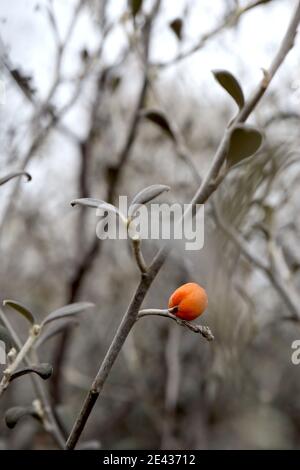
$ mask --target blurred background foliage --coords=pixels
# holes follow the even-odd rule
[[[145,94],[141,94],[145,72],[142,43],[145,18],[153,2],[145,0],[133,19],[130,2],[109,0],[69,1],[29,1],[0,3],[0,34],[1,78],[5,85],[5,99],[0,107],[1,171],[25,167],[33,176],[32,182],[12,181],[1,188],[1,256],[0,273],[1,299],[12,298],[27,304],[41,319],[51,310],[74,300],[90,300],[97,308],[82,315],[79,325],[66,335],[53,338],[42,349],[43,359],[60,367],[48,384],[63,426],[69,429],[127,306],[138,280],[138,271],[127,241],[95,241],[96,213],[70,207],[70,200],[79,197],[96,197],[118,203],[118,194],[132,197],[138,190],[155,183],[167,184],[172,188],[163,201],[188,203],[198,186],[197,173],[203,178],[229,120],[236,114],[235,106],[210,75],[210,69],[223,67],[237,74],[247,96],[274,55],[285,29],[295,1],[163,1],[151,32]],[[148,293],[144,307],[166,308],[170,293],[183,282],[196,281],[207,289],[210,307],[201,319],[216,335],[213,344],[163,319],[152,317],[138,323],[129,337],[84,433],[85,440],[98,440],[103,448],[124,449],[300,448],[300,368],[291,363],[291,343],[300,337],[299,323],[283,320],[291,314],[289,305],[265,272],[244,257],[240,247],[230,239],[217,223],[210,200],[205,209],[205,247],[199,252],[174,251]],[[226,226],[238,232],[247,246],[261,259],[269,262],[271,277],[275,270],[299,309],[299,150],[299,48],[294,48],[251,120],[266,133],[264,148],[253,158],[232,171],[212,198]],[[54,445],[36,422],[27,418],[11,431],[0,421],[0,448],[45,448]],[[160,109],[179,134],[184,152],[160,129],[144,119],[139,119],[129,149],[125,149],[133,120],[142,107]],[[33,390],[26,377],[12,386],[1,400],[1,412],[16,404],[31,403]],[[142,244],[148,261],[158,247],[149,241]],[[12,322],[20,334],[24,334],[22,321],[10,312]],[[121,154],[127,151],[124,166],[119,165]]]

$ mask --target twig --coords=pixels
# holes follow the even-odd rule
[[[142,274],[146,273],[148,269],[142,253],[141,246],[141,241],[138,239],[132,239],[132,244],[135,258],[138,266]]]
[[[50,23],[54,32],[54,36],[58,46],[57,51],[56,61],[55,68],[55,75],[52,84],[50,88],[45,102],[49,104],[56,91],[61,79],[60,76],[61,66],[66,49],[69,42],[71,38],[78,19],[81,11],[85,3],[85,0],[79,0],[76,6],[74,9],[72,17],[68,27],[64,41],[61,41],[58,35],[57,25],[53,11],[48,9]]]
[[[189,329],[195,333],[201,334],[203,337],[209,341],[213,341],[214,337],[209,327],[208,326],[196,325],[188,321],[183,320],[174,315],[171,311],[167,309],[163,310],[157,309],[144,309],[139,312],[137,319],[138,320],[141,318],[149,316],[158,316],[170,319],[174,321],[179,325],[185,327]]]
[[[272,0],[258,0],[251,3],[243,8],[236,9],[228,14],[226,14],[224,19],[216,26],[206,33],[192,46],[187,50],[178,54],[175,58],[167,62],[160,62],[152,63],[151,66],[158,68],[163,69],[176,64],[188,58],[200,50],[206,45],[207,41],[214,38],[224,30],[228,27],[236,25],[244,13],[260,5],[270,2]]]
[[[285,59],[291,49],[293,48],[295,40],[300,19],[300,3],[298,2],[297,6],[291,20],[285,35],[282,41],[279,49],[269,69],[265,71],[264,75],[265,75],[261,83],[255,91],[252,96],[247,102],[239,114],[237,118],[237,122],[244,122],[248,117],[262,97],[265,93],[273,78]]]
[[[5,369],[3,373],[3,377],[0,383],[0,397],[8,386],[10,381],[11,377],[18,367],[22,362],[30,351],[40,332],[40,328],[39,325],[32,325],[34,326],[30,329],[28,337],[26,341],[22,346],[16,356],[12,363]]]

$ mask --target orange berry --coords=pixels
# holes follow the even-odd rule
[[[177,307],[177,310],[173,312],[177,317],[188,321],[195,319],[199,316],[204,312],[208,305],[208,298],[205,290],[201,286],[196,283],[186,283],[174,291],[169,300],[168,309],[172,308]]]

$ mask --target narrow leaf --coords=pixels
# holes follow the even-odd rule
[[[2,185],[9,181],[10,180],[16,177],[21,176],[25,176],[27,179],[27,181],[30,181],[32,178],[30,174],[24,171],[18,171],[7,174],[5,177],[0,178],[0,185]]]
[[[71,206],[80,205],[88,207],[93,208],[101,209],[105,211],[114,213],[118,215],[125,223],[127,222],[126,218],[118,209],[118,208],[111,204],[104,201],[92,198],[83,198],[79,199],[76,199],[72,201],[71,202]]]
[[[8,306],[15,310],[22,315],[32,324],[36,323],[33,315],[25,306],[20,303],[16,301],[10,300],[4,300],[3,302],[3,306]]]
[[[141,9],[143,1],[144,0],[130,0],[130,6],[132,14],[134,17],[138,14]]]
[[[105,201],[93,198],[79,198],[81,199],[76,199],[71,201],[71,206],[73,207],[77,205],[86,206],[92,208],[97,208],[101,206],[103,204],[107,204]]]
[[[164,185],[160,184],[156,184],[145,188],[138,193],[137,194],[133,199],[129,208],[129,216],[133,215],[138,205],[146,204],[160,195],[164,192],[169,191],[171,187]]]
[[[42,327],[43,326],[55,320],[56,320],[70,316],[75,315],[89,308],[94,307],[94,304],[89,302],[77,302],[79,303],[75,303],[67,305],[54,311],[48,315],[42,323]]]
[[[41,364],[33,365],[29,367],[24,368],[17,371],[13,374],[11,375],[10,380],[11,381],[25,375],[32,373],[34,373],[38,375],[44,380],[46,380],[51,377],[51,376],[53,372],[53,368],[50,364],[46,363]]]
[[[172,30],[179,40],[183,39],[182,38],[182,32],[183,22],[181,18],[177,18],[172,21],[169,25]]]
[[[5,416],[5,420],[7,427],[11,429],[15,427],[18,422],[24,417],[27,416],[31,416],[36,418],[38,417],[32,406],[25,407],[21,407],[17,406],[11,408],[6,411]]]
[[[61,321],[50,326],[39,336],[35,344],[35,347],[38,348],[45,343],[50,339],[58,334],[59,334],[68,329],[70,329],[76,326],[78,326],[79,322],[74,320],[71,320],[65,317],[65,321]]]
[[[263,136],[261,132],[257,129],[251,126],[241,125],[234,128],[231,134],[228,150],[227,158],[228,166],[231,167],[237,164],[243,160],[253,155],[257,152],[261,145],[263,141]]]
[[[158,110],[153,109],[149,109],[147,110],[143,110],[141,113],[141,117],[142,117],[148,120],[157,126],[167,134],[169,138],[170,138],[174,141],[176,141],[176,137],[169,123],[167,118],[164,114],[164,113]]]
[[[235,101],[239,107],[239,108],[243,107],[245,101],[243,92],[241,87],[239,83],[235,77],[229,72],[225,70],[214,70],[213,73],[215,78],[218,82],[229,94]]]

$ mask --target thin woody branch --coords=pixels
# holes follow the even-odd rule
[[[188,321],[181,319],[177,317],[172,313],[172,309],[168,310],[168,309],[163,310],[157,309],[144,309],[139,312],[137,319],[138,320],[141,318],[151,316],[159,316],[165,318],[170,319],[174,321],[179,325],[187,328],[195,333],[201,334],[203,337],[209,341],[213,341],[214,337],[209,327],[208,326],[196,325]]]
[[[146,273],[148,269],[145,261],[143,255],[141,248],[141,241],[138,239],[133,239],[132,242],[133,250],[136,261],[139,268],[142,274],[144,274]]]

